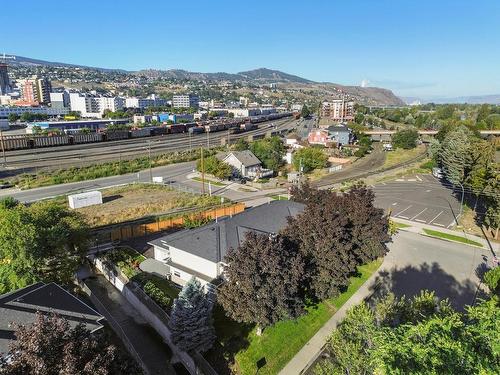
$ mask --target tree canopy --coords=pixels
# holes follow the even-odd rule
[[[328,158],[321,148],[317,147],[306,147],[298,150],[293,154],[293,158],[292,162],[295,170],[299,171],[302,166],[302,172],[306,173],[316,169],[325,168],[327,165]]]
[[[21,204],[13,205],[12,202],[0,205],[0,260],[3,264],[0,268],[0,293],[23,287],[38,280],[45,281],[53,281],[65,284],[70,282],[78,266],[82,261],[86,253],[88,236],[88,228],[83,219],[80,215],[52,202],[45,201],[35,203],[29,206]]]
[[[262,163],[264,167],[272,170],[276,171],[284,164],[283,157],[285,154],[286,150],[284,145],[280,138],[274,136],[272,137],[263,139],[252,142],[249,146],[249,148]]]
[[[500,369],[500,311],[496,296],[475,306],[467,307],[465,313],[459,313],[453,310],[447,300],[438,301],[433,292],[424,291],[412,298],[397,298],[390,294],[370,307],[363,303],[351,309],[329,339],[328,347],[331,357],[318,365],[315,370],[315,374],[344,374],[348,373],[363,374],[477,374],[498,373]]]
[[[226,179],[230,177],[233,171],[232,167],[228,164],[220,160],[215,156],[211,156],[204,158],[204,172],[212,175],[220,179]],[[196,167],[198,171],[202,172],[201,161],[202,160],[198,160]]]
[[[99,374],[104,375],[135,374],[142,374],[141,370],[134,361],[120,353],[116,347],[108,342],[107,338],[102,334],[93,334],[81,324],[72,328],[67,320],[56,315],[46,316],[38,313],[33,324],[26,326],[16,326],[16,340],[12,342],[8,356],[8,360],[3,363],[0,356],[0,375],[22,375],[26,374],[41,375],[70,375],[74,374],[89,375]]]
[[[393,135],[392,139],[392,143],[396,148],[411,149],[416,147],[418,138],[419,136],[417,130],[413,129],[404,129],[398,131]]]

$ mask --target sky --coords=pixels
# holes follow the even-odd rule
[[[430,98],[500,94],[500,0],[301,0],[234,1],[110,0],[27,0],[17,1],[3,0],[0,9],[0,52],[45,60],[128,70],[178,68],[192,71],[233,73],[263,67],[279,70],[313,80],[352,85],[376,86],[392,89],[397,95]]]

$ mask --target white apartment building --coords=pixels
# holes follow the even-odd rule
[[[115,112],[123,109],[126,101],[122,98],[117,96],[113,97],[98,96],[79,93],[70,93],[70,105],[71,111],[79,111],[82,117],[91,118],[101,118],[105,110],[107,110]]]
[[[199,98],[197,95],[191,94],[183,94],[179,95],[174,95],[173,97],[172,104],[174,108],[187,108],[191,107],[198,108],[199,106]]]
[[[51,92],[50,95],[50,99],[51,107],[54,108],[69,108],[70,106],[70,96],[68,91],[65,90],[61,92]]]

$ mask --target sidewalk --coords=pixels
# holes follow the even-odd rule
[[[410,226],[406,228],[400,228],[399,230],[411,232],[423,235],[428,235],[424,233],[423,229],[427,229],[452,235],[464,237],[464,238],[475,241],[482,244],[485,249],[488,249],[494,253],[498,256],[500,249],[500,244],[496,242],[490,241],[483,237],[476,236],[465,232],[438,227],[404,219],[391,217],[394,222],[405,224]]]

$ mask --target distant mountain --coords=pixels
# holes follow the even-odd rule
[[[391,91],[386,89],[374,87],[346,86],[338,84],[326,82],[316,82],[294,75],[275,70],[264,68],[240,72],[235,74],[222,72],[210,73],[194,72],[178,69],[163,70],[149,69],[134,72],[118,69],[110,69],[57,62],[53,62],[19,56],[16,56],[16,60],[9,60],[9,65],[14,67],[19,66],[31,66],[70,67],[82,69],[91,69],[103,72],[119,72],[125,74],[132,74],[138,76],[144,76],[154,78],[160,78],[184,80],[213,81],[247,82],[257,84],[278,83],[287,87],[294,87],[300,90],[305,87],[312,90],[316,90],[325,97],[337,97],[340,95],[346,95],[350,98],[368,105],[402,105],[406,104]]]
[[[500,104],[500,94],[495,95],[491,95],[471,96],[467,96],[451,98],[445,98],[431,99],[425,100],[426,104],[431,102],[439,104],[456,103],[480,104]]]
[[[95,67],[73,64],[57,62],[53,62],[49,61],[30,58],[16,55],[14,60],[8,60],[9,66],[40,66],[63,67],[91,69],[107,72],[105,71],[113,71],[126,72],[125,70],[119,69],[114,69]]]
[[[237,74],[248,80],[262,81],[267,82],[285,82],[302,83],[306,84],[315,82],[308,80],[304,78],[289,74],[280,71],[264,68],[260,68],[253,70],[241,72]]]

